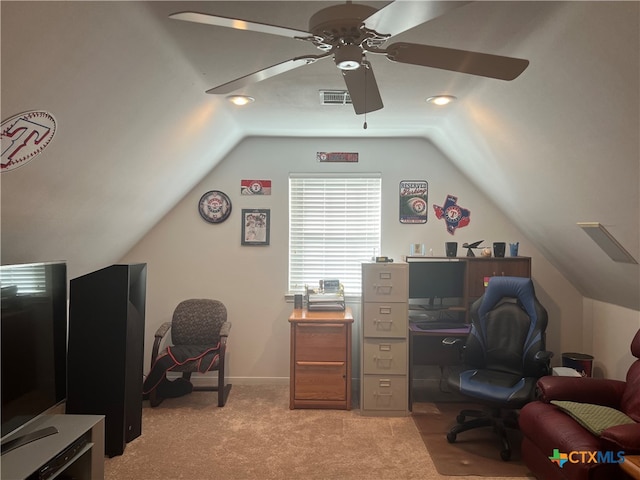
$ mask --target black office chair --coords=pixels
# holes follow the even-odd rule
[[[156,407],[166,398],[181,396],[195,390],[218,391],[218,407],[224,406],[231,388],[231,384],[225,385],[225,367],[227,340],[232,323],[227,322],[227,309],[221,301],[209,299],[189,299],[179,303],[173,314],[172,321],[163,323],[156,331],[151,360],[151,370],[144,383],[143,392],[148,398],[152,407]],[[192,372],[205,373],[211,371],[218,371],[217,385],[194,387],[190,381]],[[168,345],[161,352],[160,348],[169,330],[171,330],[172,345]],[[182,376],[172,381],[165,378],[168,371],[181,372]]]
[[[460,343],[463,367],[449,376],[448,383],[453,390],[485,406],[485,410],[462,410],[456,418],[458,423],[447,434],[448,443],[454,443],[458,434],[477,427],[492,426],[501,439],[503,448],[499,454],[504,461],[511,459],[511,449],[505,428],[517,428],[517,411],[534,398],[537,379],[550,373],[551,352],[546,351],[545,334],[548,319],[547,312],[536,298],[531,279],[518,277],[492,277],[483,296],[473,303],[471,310],[472,327],[463,347],[460,339],[444,339],[445,343],[450,345]],[[466,417],[477,417],[467,421]]]

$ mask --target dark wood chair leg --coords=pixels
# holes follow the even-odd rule
[[[193,387],[193,391],[214,391],[218,392],[217,406],[222,407],[225,405],[231,389],[233,385],[229,384],[225,385],[224,380],[224,372],[221,368],[218,371],[218,378],[217,385],[213,386],[203,386]],[[182,378],[189,381],[191,377],[191,372],[182,372]]]
[[[159,394],[158,396],[157,388],[156,386],[148,395],[149,403],[152,408],[156,407],[160,405],[164,399]]]
[[[218,384],[217,388],[218,392],[218,407],[223,407],[225,404],[230,391],[232,386],[231,383],[225,386],[224,369],[222,364],[221,367],[218,371]]]
[[[218,405],[219,407],[223,407],[226,403],[229,394],[232,387],[232,384],[228,384],[221,387],[223,388],[218,388]]]

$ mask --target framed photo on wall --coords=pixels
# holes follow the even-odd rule
[[[241,245],[251,245],[262,246],[269,245],[270,237],[270,209],[242,209],[242,230]]]

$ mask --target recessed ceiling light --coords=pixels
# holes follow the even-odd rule
[[[439,96],[434,96],[427,98],[427,102],[440,106],[443,106],[448,104],[456,100],[456,96],[446,95],[437,95]]]
[[[255,98],[249,96],[241,95],[232,95],[227,97],[228,100],[235,105],[240,106],[246,105],[255,101]]]

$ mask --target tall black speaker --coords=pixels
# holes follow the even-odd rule
[[[105,414],[105,453],[110,457],[123,454],[126,443],[141,435],[143,365],[146,283],[146,264],[114,265],[70,280],[67,391],[66,412],[74,414]]]

